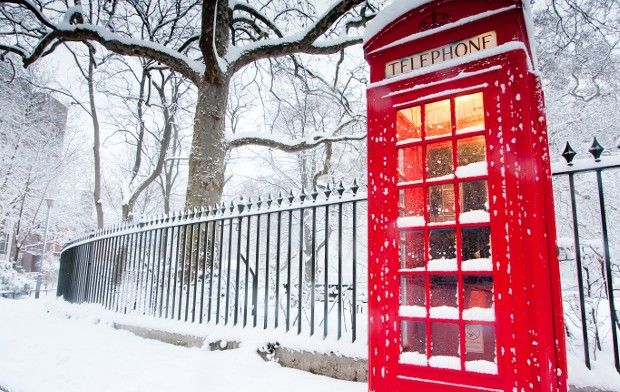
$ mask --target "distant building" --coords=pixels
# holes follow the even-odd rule
[[[7,106],[2,104],[3,99],[19,100],[19,107],[23,112],[23,118],[27,119],[26,128],[33,130],[45,130],[46,134],[51,136],[45,138],[46,148],[52,156],[61,157],[65,133],[68,110],[66,106],[47,93],[36,91],[23,75],[16,75],[11,66],[5,62],[0,62],[0,106]],[[21,245],[18,263],[26,272],[39,272],[43,242],[42,234],[34,233],[27,236]],[[14,258],[16,247],[14,236],[4,219],[0,216],[0,260]],[[0,140],[10,132],[17,132],[10,126],[2,126],[8,116],[0,116]],[[50,244],[51,248],[58,248],[58,245]],[[11,248],[11,255],[7,254]],[[15,230],[14,223],[11,228]]]

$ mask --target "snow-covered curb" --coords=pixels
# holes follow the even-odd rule
[[[323,340],[321,332],[317,330],[318,335],[310,336],[306,334],[297,335],[293,328],[287,333],[284,327],[276,329],[278,330],[237,326],[208,323],[201,324],[134,314],[122,314],[106,309],[96,304],[72,304],[59,299],[42,299],[43,303],[48,312],[65,317],[83,319],[96,324],[102,323],[113,327],[117,324],[157,330],[174,334],[187,335],[204,339],[204,345],[221,342],[238,342],[243,347],[259,349],[275,343],[292,350],[304,351],[321,354],[329,354],[342,356],[354,359],[367,359],[367,348],[365,336],[354,343],[328,338]]]
[[[292,351],[307,352],[365,360],[367,356],[367,348],[365,340],[353,343],[331,339],[324,340],[319,336],[297,335],[293,330],[287,333],[284,329],[266,330],[259,328],[226,326],[207,323],[203,324],[156,318],[150,316],[121,314],[108,310],[96,304],[71,304],[60,299],[46,298],[40,300],[47,312],[61,317],[84,320],[96,324],[108,325],[112,328],[119,325],[130,326],[181,335],[199,339],[204,347],[217,343],[238,342],[242,348],[256,351],[260,351],[276,343]],[[602,360],[593,362],[591,371],[586,368],[580,355],[574,353],[580,348],[576,347],[568,352],[568,373],[572,391],[588,391],[594,388],[603,391],[620,391],[620,377],[613,368],[613,361]]]

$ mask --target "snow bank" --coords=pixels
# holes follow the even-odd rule
[[[426,308],[422,306],[416,306],[418,305],[410,306],[402,306],[402,304],[399,308],[399,316],[402,317],[426,317]]]
[[[74,305],[57,299],[40,299],[9,300],[0,298],[0,313],[3,317],[0,328],[0,386],[12,391],[28,392],[33,391],[61,392],[86,391],[168,391],[172,390],[203,391],[207,385],[210,392],[248,390],[249,385],[253,391],[287,392],[293,390],[301,392],[338,391],[367,391],[367,384],[341,381],[281,367],[277,364],[263,362],[256,354],[256,344],[264,338],[252,338],[262,332],[249,328],[245,331],[235,331],[231,328],[186,323],[143,316],[128,316],[120,315],[93,304]],[[246,339],[240,349],[213,353],[204,348],[184,348],[137,337],[129,332],[114,330],[111,326],[114,321],[127,322],[175,332],[207,336],[212,341],[228,336],[232,341],[235,334]],[[611,391],[620,391],[620,375],[616,374],[610,352],[599,353],[590,370],[585,367],[578,347],[570,347],[568,354],[568,374],[570,384],[580,388],[593,387]],[[433,356],[429,364],[434,367],[460,369],[460,359],[453,357]],[[398,362],[427,366],[426,354],[403,351]],[[495,364],[469,360],[465,365],[467,370],[483,373],[496,372]],[[304,349],[317,343],[312,338],[295,338]],[[326,342],[320,347],[316,346],[314,351],[326,350],[332,343]],[[239,376],[241,368],[244,376]]]
[[[0,296],[5,295],[26,295],[35,288],[36,282],[32,277],[24,273],[20,273],[13,268],[11,263],[7,261],[0,261]]]
[[[46,301],[45,305],[50,312],[62,316],[81,319],[97,324],[102,323],[110,326],[116,323],[205,338],[205,344],[221,341],[233,341],[240,342],[242,346],[250,347],[255,350],[277,342],[282,346],[293,350],[306,351],[324,354],[334,354],[354,358],[367,358],[367,338],[365,333],[359,330],[357,342],[353,343],[345,339],[338,340],[334,338],[322,339],[322,328],[316,328],[314,337],[304,333],[297,335],[294,327],[288,333],[283,326],[277,329],[263,329],[262,325],[256,328],[209,323],[199,324],[159,318],[144,315],[122,314],[107,310],[98,305],[92,304],[85,304],[75,305],[59,300]],[[358,323],[366,323],[362,318]]]
[[[465,362],[465,369],[469,371],[480,373],[493,374],[497,374],[497,365],[493,362],[482,360],[478,360],[476,361],[469,361]]]
[[[594,387],[608,391],[620,391],[620,376],[616,371],[613,365],[613,358],[609,355],[604,355],[600,354],[599,360],[592,362],[592,370],[587,369],[581,355],[577,355],[570,348],[567,353],[568,365],[568,370],[569,384],[579,388]],[[610,353],[602,353],[605,354],[612,354]]]
[[[434,356],[430,358],[429,362],[432,367],[449,369],[453,369],[460,370],[461,366],[460,358],[456,357],[448,356]]]
[[[487,164],[486,160],[481,162],[477,162],[468,164],[469,165],[461,166],[457,167],[456,172],[456,176],[459,178],[468,178],[473,177],[484,176],[488,174]]]
[[[477,259],[471,259],[462,261],[461,271],[492,271],[493,269],[492,261],[488,258],[479,258]]]
[[[458,271],[457,264],[457,259],[452,259],[442,258],[440,259],[435,259],[429,260],[428,265],[428,271]]]
[[[474,210],[461,213],[459,219],[461,223],[485,223],[490,222],[490,216],[489,212],[482,210]]]
[[[463,314],[463,319],[470,321],[495,321],[495,308],[488,308],[472,307],[474,308],[464,309]]]
[[[427,358],[426,354],[415,352],[401,352],[399,362],[405,364],[410,364],[422,366],[427,366]]]
[[[518,8],[514,5],[494,10],[491,10],[467,17],[458,20],[454,22],[447,23],[439,27],[412,34],[401,39],[379,48],[370,53],[374,53],[393,47],[424,38],[431,35],[444,31],[451,30],[469,23],[471,23]],[[372,37],[368,37],[369,41]],[[378,30],[375,34],[379,32]]]
[[[434,318],[443,319],[451,319],[455,320],[459,318],[459,312],[458,308],[454,307],[446,306],[439,306],[435,307],[430,307],[430,316]]]
[[[426,222],[423,216],[410,216],[408,217],[401,217],[397,218],[397,227],[402,228],[413,227],[424,226]]]
[[[138,337],[128,332],[115,330],[106,325],[107,314],[93,305],[68,305],[58,301],[13,300],[0,299],[0,314],[4,316],[0,328],[0,387],[16,392],[45,392],[164,391],[199,391],[220,392],[229,391],[312,392],[327,391],[361,392],[367,390],[367,384],[343,381],[282,367],[275,362],[264,362],[256,353],[256,349],[248,345],[236,350],[210,352],[206,349],[185,348]],[[69,310],[75,317],[63,315]],[[97,326],[90,321],[101,320]]]

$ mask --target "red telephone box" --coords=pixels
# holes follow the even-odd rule
[[[520,0],[398,0],[376,18],[363,48],[372,73],[368,91],[369,276],[369,387],[371,391],[567,391],[565,347],[550,170],[543,96],[529,44],[527,11]]]

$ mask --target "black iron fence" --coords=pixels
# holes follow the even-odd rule
[[[589,369],[593,356],[603,360],[612,360],[616,369],[620,373],[620,360],[618,344],[618,332],[619,328],[616,299],[618,288],[614,282],[620,279],[620,265],[615,252],[620,251],[620,202],[618,198],[620,181],[620,155],[616,149],[605,149],[595,138],[589,150],[590,157],[574,160],[578,155],[568,142],[562,155],[566,162],[559,162],[553,165],[555,200],[559,240],[558,245],[562,281],[566,328],[570,344],[582,346],[584,362]]]
[[[249,199],[116,227],[90,234],[67,245],[62,254],[58,293],[71,302],[94,302],[119,312],[132,312],[192,322],[239,325],[327,336],[355,341],[366,333],[366,263],[367,196],[353,183],[345,187],[342,183],[324,189],[253,200]],[[613,362],[619,370],[618,321],[614,281],[620,280],[620,263],[613,258],[614,250],[620,251],[620,224],[620,201],[617,196],[620,185],[620,154],[616,151],[606,150],[596,141],[590,149],[591,157],[575,160],[575,151],[567,144],[563,156],[566,161],[553,164],[554,185],[559,241],[559,250],[567,334],[573,347],[582,345],[585,364],[590,368],[592,356]]]
[[[62,254],[58,293],[71,302],[94,302],[119,312],[136,312],[160,317],[200,323],[206,322],[278,329],[356,340],[362,328],[365,334],[366,322],[358,323],[358,316],[366,318],[366,192],[360,192],[357,180],[346,187],[342,183],[322,189],[254,200],[250,199],[175,214],[129,225],[118,226],[90,234],[67,245]]]

